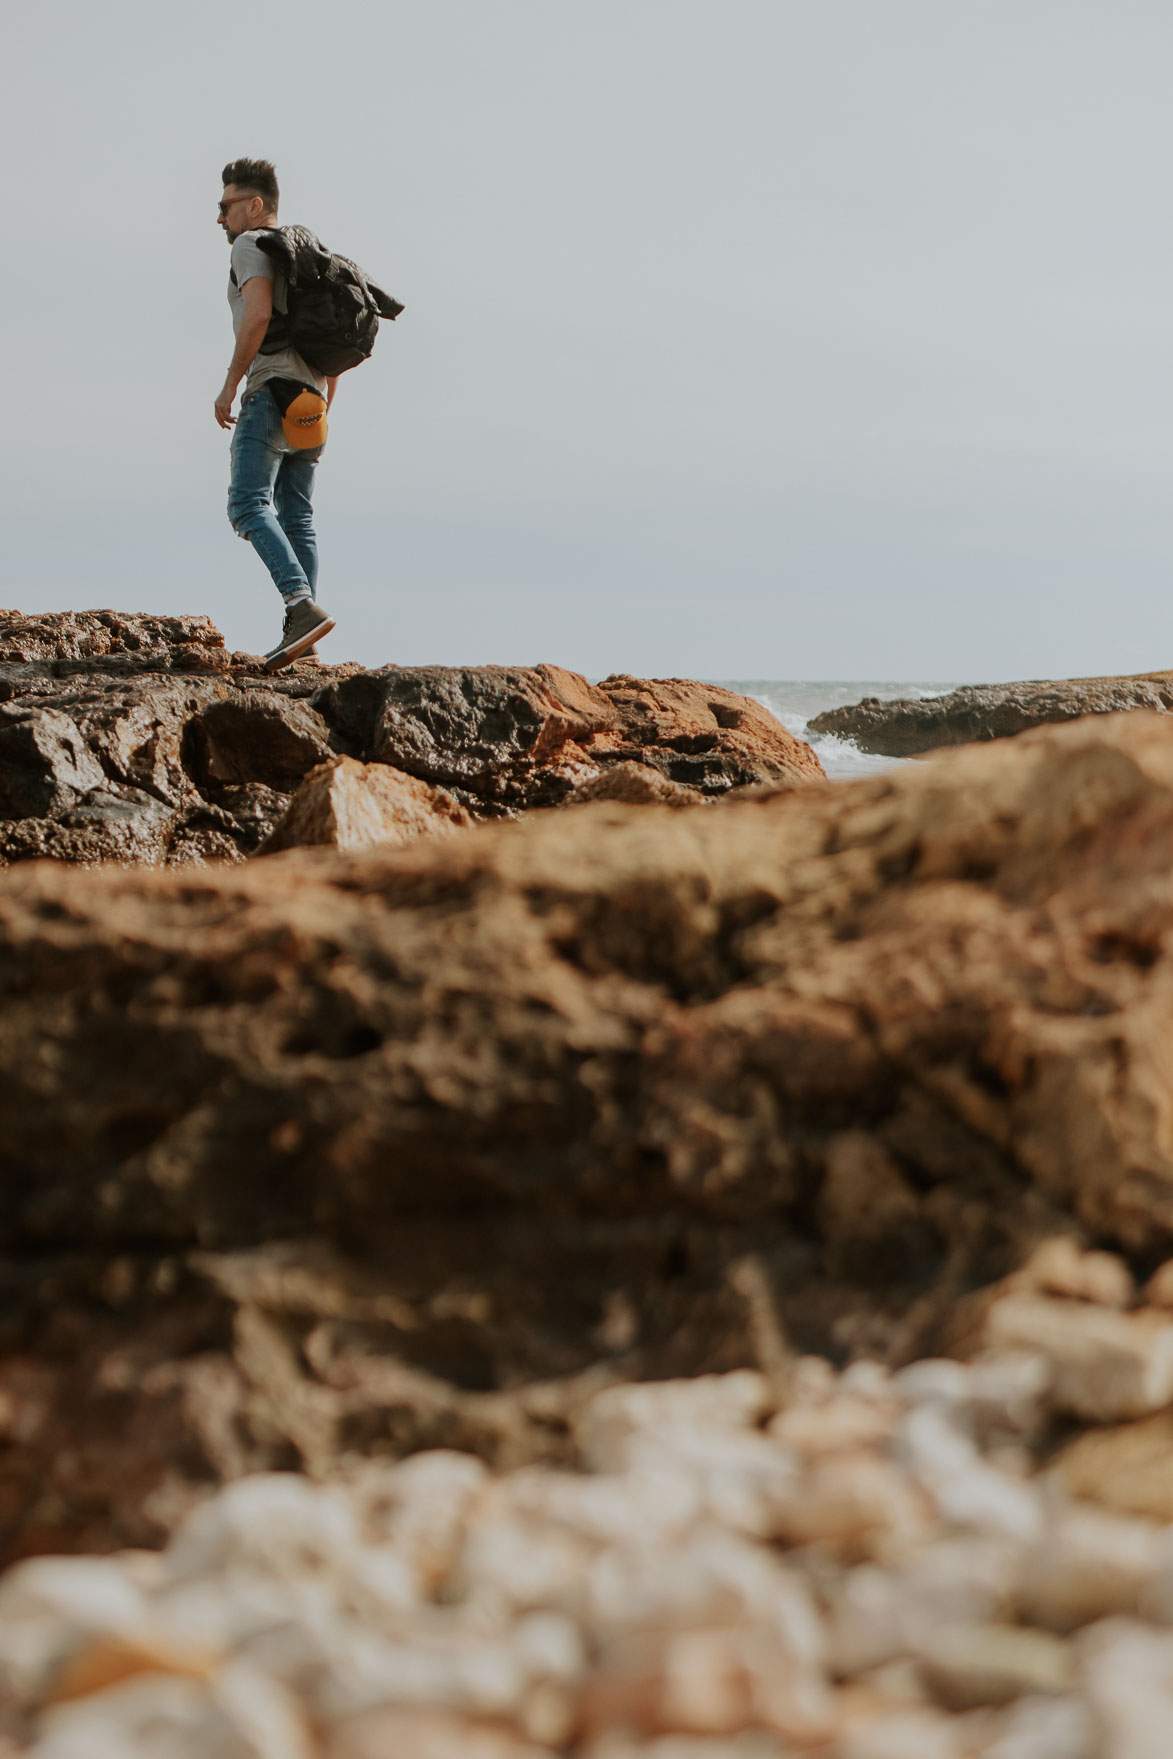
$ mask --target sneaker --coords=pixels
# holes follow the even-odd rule
[[[286,609],[281,642],[265,656],[265,671],[272,672],[287,666],[307,652],[320,640],[334,629],[335,621],[313,600],[304,598]]]

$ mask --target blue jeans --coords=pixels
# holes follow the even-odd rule
[[[287,605],[295,600],[315,596],[318,557],[311,502],[314,477],[323,446],[300,450],[291,447],[283,434],[281,412],[265,386],[243,397],[232,439],[228,517],[236,533],[253,544]]]

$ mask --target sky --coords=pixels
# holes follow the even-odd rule
[[[306,223],[406,303],[367,363],[342,378],[317,484],[321,602],[339,621],[322,658],[366,663],[558,663],[584,672],[720,678],[1000,680],[1173,668],[1171,467],[1173,10],[1165,0],[536,0],[341,0],[338,5],[46,0],[10,10],[3,32],[5,272],[0,603],[26,611],[92,607],[211,614],[231,646],[260,652],[278,639],[281,603],[259,559],[226,523],[227,440],[211,414],[231,354],[226,243],[215,223],[222,165],[241,154],[276,160],[285,221]]]

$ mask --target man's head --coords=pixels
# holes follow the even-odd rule
[[[270,161],[239,158],[225,166],[222,174],[223,194],[219,206],[218,224],[222,227],[230,244],[245,231],[277,224],[279,189],[275,168]]]

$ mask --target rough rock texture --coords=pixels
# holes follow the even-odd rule
[[[236,868],[174,873],[30,866],[6,874],[0,895],[0,1394],[13,1445],[0,1455],[0,1528],[10,1549],[153,1543],[207,1486],[247,1470],[455,1443],[495,1459],[565,1458],[572,1412],[593,1375],[681,1375],[753,1364],[784,1380],[793,1348],[903,1362],[928,1349],[998,1347],[1048,1358],[1061,1422],[1139,1422],[1170,1398],[1172,1324],[1164,1306],[1131,1315],[1132,1290],[1173,1253],[1173,725],[1153,716],[1089,721],[838,788],[796,790],[695,812],[598,803],[384,852],[293,851]]]
[[[270,679],[254,656],[227,653],[221,635],[205,617],[164,618],[102,611],[31,616],[0,612],[0,866],[43,856],[90,865],[110,860],[154,865],[242,859],[270,837],[306,774],[338,755],[392,767],[424,783],[449,788],[475,817],[499,817],[561,803],[614,767],[636,762],[698,801],[753,783],[795,786],[823,779],[817,758],[759,705],[712,685],[617,678],[598,687],[557,667],[328,668],[309,659]]]
[[[323,846],[346,850],[374,846],[404,844],[420,836],[451,835],[455,830],[472,826],[473,816],[450,794],[383,764],[361,764],[350,758],[337,757],[309,772],[297,789],[286,812],[259,853],[271,853],[297,847]]]
[[[1173,671],[1126,677],[1081,679],[967,686],[936,698],[883,700],[872,696],[852,705],[825,711],[809,721],[809,731],[848,739],[865,752],[895,757],[909,757],[940,748],[1009,737],[1038,725],[1143,708],[1163,713],[1173,708]]]

